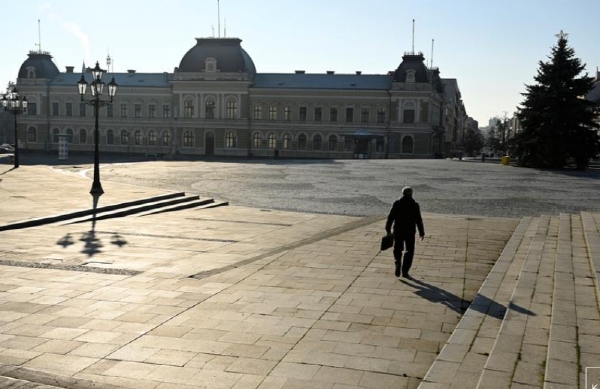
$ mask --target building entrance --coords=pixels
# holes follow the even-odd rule
[[[214,135],[211,131],[206,134],[205,147],[205,155],[208,156],[213,156],[214,154]]]

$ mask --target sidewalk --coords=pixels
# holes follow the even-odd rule
[[[519,221],[424,214],[427,238],[418,245],[411,280],[394,278],[392,252],[377,253],[384,219],[293,213],[232,206],[201,210],[188,210],[151,216],[102,220],[95,223],[51,225],[0,233],[0,362],[4,376],[40,382],[50,376],[57,387],[204,388],[417,388],[514,231]],[[38,166],[24,166],[0,175],[1,223],[90,207],[89,180]],[[164,192],[103,181],[106,193],[99,201],[109,203],[156,195]]]

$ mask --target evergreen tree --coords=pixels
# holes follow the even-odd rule
[[[524,166],[553,167],[563,167],[572,159],[580,169],[586,168],[590,159],[600,151],[600,139],[598,133],[598,124],[595,120],[600,112],[599,107],[584,98],[593,86],[593,80],[586,75],[576,78],[586,68],[576,56],[574,50],[568,46],[567,34],[562,32],[557,35],[558,43],[553,48],[548,62],[539,61],[539,68],[534,80],[538,83],[526,86],[525,99],[518,115],[523,130],[512,140],[520,164]]]

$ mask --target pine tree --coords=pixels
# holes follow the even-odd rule
[[[516,135],[512,142],[521,165],[526,166],[549,167],[559,168],[564,166],[572,159],[580,169],[586,168],[590,159],[600,152],[600,142],[597,119],[600,112],[599,107],[584,98],[593,86],[593,80],[586,75],[577,78],[586,66],[575,55],[574,49],[568,46],[567,34],[562,32],[557,35],[558,43],[553,48],[548,62],[539,61],[539,68],[534,79],[537,83],[533,85],[526,85],[525,99],[518,115],[523,131]]]

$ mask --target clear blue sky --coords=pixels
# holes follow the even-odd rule
[[[258,72],[292,72],[299,68],[313,73],[334,70],[338,73],[348,73],[360,70],[368,74],[382,74],[397,67],[404,52],[411,50],[412,19],[416,19],[415,50],[425,52],[426,62],[430,60],[431,40],[435,39],[433,65],[440,67],[442,78],[457,78],[468,113],[484,126],[492,115],[511,114],[522,99],[525,83],[532,83],[540,60],[545,60],[556,41],[556,35],[561,29],[569,33],[569,42],[592,76],[600,64],[600,0],[504,0],[500,1],[478,0],[433,1],[375,0],[366,1],[348,0],[220,0],[221,30],[226,26],[227,37],[241,37],[243,46],[253,59]],[[94,65],[97,59],[104,68],[108,49],[118,72],[135,69],[139,72],[172,72],[186,52],[195,44],[195,37],[206,37],[218,34],[217,0],[123,1],[98,1],[100,12],[93,13],[93,2],[76,0],[6,2],[0,5],[3,17],[0,70],[0,88],[15,78],[29,50],[38,50],[38,19],[41,19],[41,49],[52,53],[59,70],[70,64],[79,70],[84,59],[87,65]]]

